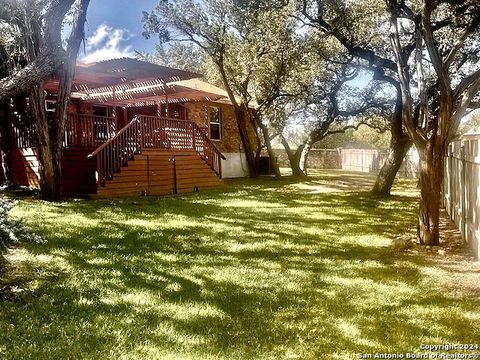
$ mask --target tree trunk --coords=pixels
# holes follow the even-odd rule
[[[249,174],[249,176],[253,178],[258,176],[257,171],[255,160],[254,150],[251,142],[249,134],[247,130],[251,123],[251,120],[248,107],[243,104],[239,104],[241,105],[235,107],[235,114],[237,122],[238,128],[244,151],[247,163]]]
[[[263,137],[263,133],[262,136],[259,134],[259,128],[257,127],[255,127],[255,133],[254,131],[255,137],[256,148],[254,156],[255,162],[255,168],[257,169],[257,173],[258,171],[260,163],[260,159],[262,150],[262,142],[261,138]]]
[[[257,125],[258,125],[262,132],[263,137],[267,150],[269,157],[270,165],[274,172],[277,179],[281,179],[281,176],[277,161],[276,156],[271,145],[270,137],[268,129],[266,125],[262,123],[260,119],[256,118]]]
[[[411,142],[408,137],[409,136],[404,135],[399,138],[397,138],[392,134],[388,156],[378,175],[374,186],[371,192],[375,195],[384,196],[390,195],[391,189],[395,180],[397,173],[403,162],[403,160],[411,146]]]
[[[441,201],[441,190],[443,178],[443,155],[442,151],[434,153],[431,149],[433,143],[429,142],[426,149],[420,152],[420,172],[419,176],[420,200],[418,215],[418,222],[417,235],[420,243],[425,245],[436,246],[440,244],[439,233],[439,220]]]
[[[307,141],[301,149],[297,149],[298,155],[297,153],[298,162],[298,166],[304,175],[304,176],[308,176],[307,169],[307,162],[309,153],[313,144],[313,142],[311,141]]]
[[[402,98],[400,86],[395,81],[394,83],[397,90],[397,95],[395,107],[391,120],[391,126],[390,130],[391,134],[390,145],[388,156],[377,177],[376,182],[371,192],[374,195],[385,196],[389,196],[396,176],[405,156],[410,148],[412,143],[408,135],[404,133],[403,127]]]
[[[303,152],[304,145],[300,145],[300,147],[293,153],[293,157],[289,157],[290,162],[292,170],[292,175],[296,177],[302,178],[306,178],[307,176],[306,171],[305,173],[304,168],[302,169],[300,165],[300,158]]]
[[[66,57],[59,72],[59,83],[57,99],[57,105],[54,118],[49,118],[46,113],[44,106],[45,100],[42,82],[38,85],[34,86],[30,96],[32,110],[36,128],[38,148],[38,153],[40,165],[40,185],[41,195],[43,199],[53,201],[61,199],[63,194],[62,173],[63,143],[63,139],[74,74],[78,52],[81,42],[84,38],[84,26],[86,19],[86,14],[89,4],[89,0],[81,0],[78,6],[76,16],[73,23],[71,33],[67,43]]]
[[[11,153],[13,144],[12,133],[12,129],[11,114],[10,107],[8,101],[0,101],[0,133],[1,139],[0,143],[1,159],[1,164],[3,176],[3,184],[8,187],[11,187],[15,185],[12,170],[12,155]]]
[[[234,111],[238,129],[246,158],[250,178],[258,177],[255,153],[259,154],[260,149],[254,149],[250,137],[248,129],[251,125],[252,126],[258,141],[258,136],[254,122],[252,119],[252,115],[248,106],[248,102],[244,97],[240,103],[234,94],[227,75],[226,73],[224,61],[224,53],[220,53],[218,58],[210,54],[217,67],[230,100],[234,107]]]
[[[52,138],[55,133],[55,123],[50,124],[45,112],[44,106],[45,102],[44,96],[43,85],[35,86],[30,96],[30,101],[33,118],[35,123],[37,139],[38,149],[40,180],[40,192],[43,199],[52,201],[59,200],[62,194],[61,169],[61,155],[62,149],[55,146],[55,142]]]
[[[281,138],[281,142],[284,147],[288,157],[291,170],[292,170],[292,175],[295,177],[306,177],[305,173],[301,170],[299,165],[300,161],[300,155],[302,152],[304,145],[304,144],[300,145],[297,149],[296,151],[293,151],[286,140],[282,135]]]
[[[40,148],[39,151],[40,163],[43,165],[40,173],[41,177],[40,187],[42,199],[50,201],[57,201],[62,198],[61,165],[61,153],[55,152],[48,146]]]

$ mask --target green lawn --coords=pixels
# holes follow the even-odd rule
[[[11,285],[12,293],[0,303],[0,358],[21,359],[351,359],[358,353],[417,351],[420,344],[480,343],[480,298],[475,290],[446,285],[444,280],[451,272],[423,253],[400,252],[387,247],[393,237],[410,230],[415,221],[416,195],[412,183],[404,181],[396,187],[396,194],[387,200],[373,199],[367,192],[373,179],[369,176],[323,171],[304,183],[266,179],[229,181],[225,189],[176,197],[154,197],[123,200],[81,200],[52,204],[25,198],[11,212],[12,216],[25,222],[32,230],[48,239],[46,244],[21,244],[7,255],[13,267],[4,282]]]

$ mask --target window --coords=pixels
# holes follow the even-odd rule
[[[221,109],[218,107],[208,107],[208,113],[210,132],[210,139],[215,140],[221,140]]]
[[[45,100],[45,111],[50,112],[55,112],[56,108],[56,100]]]
[[[92,111],[94,116],[101,116],[105,117],[108,116],[108,108],[105,106],[92,106]]]
[[[183,105],[179,104],[171,104],[170,107],[170,117],[174,118],[183,119],[184,119],[184,113],[185,109],[184,109]]]

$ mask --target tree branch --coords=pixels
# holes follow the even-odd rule
[[[0,80],[0,100],[12,97],[30,92],[33,86],[47,79],[64,63],[66,56],[65,50],[63,49],[61,41],[61,33],[62,23],[66,14],[73,4],[75,0],[57,0],[49,7],[45,16],[45,32],[43,38],[43,43],[38,56],[30,63],[22,69],[16,72],[10,76]]]

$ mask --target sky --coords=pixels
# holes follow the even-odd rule
[[[134,57],[135,51],[146,52],[153,52],[155,48],[156,36],[148,40],[143,38],[142,33],[143,29],[141,21],[143,11],[149,12],[155,8],[159,0],[91,0],[87,13],[86,34],[86,55],[83,51],[83,45],[79,55],[79,61],[86,63],[108,59],[122,57]]]

